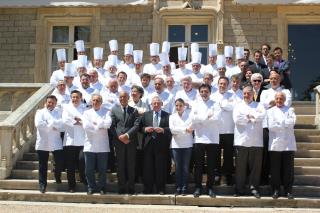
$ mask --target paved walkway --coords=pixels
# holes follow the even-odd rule
[[[130,205],[108,204],[90,204],[68,203],[37,202],[8,201],[0,201],[0,213],[14,213],[18,212],[29,213],[69,213],[73,212],[80,213],[97,213],[104,212],[111,213],[109,212],[126,213],[144,213],[148,212],[153,213],[176,213],[180,212],[187,213],[202,212],[200,213],[212,212],[227,213],[231,212],[244,213],[267,213],[271,212],[282,213],[301,213],[318,212],[320,213],[320,209],[304,209],[282,208],[226,208],[204,207],[188,206],[184,206],[146,205]]]

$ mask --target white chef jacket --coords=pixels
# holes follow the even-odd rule
[[[112,121],[107,109],[106,109],[102,107],[100,109],[96,111],[92,108],[84,112],[83,117],[83,126],[86,133],[86,135],[84,145],[84,152],[92,152],[96,153],[105,152],[110,152],[109,144],[108,129],[110,128]]]
[[[145,64],[145,66],[143,68],[143,73],[146,73],[152,75],[161,75],[162,73],[162,65],[159,63],[155,64],[155,65],[151,63],[147,63],[149,64]]]
[[[193,102],[197,99],[198,95],[198,90],[197,90],[193,88],[191,90],[187,92],[184,90],[183,89],[177,92],[175,98],[176,101],[179,98],[183,99],[185,103],[188,103],[189,105],[188,109],[189,108],[193,108],[192,107]]]
[[[119,93],[120,92],[112,93],[114,92],[110,92],[110,90],[105,87],[101,90],[100,94],[102,97],[103,101],[102,106],[110,111],[111,109],[114,105],[119,103],[119,97],[118,99]]]
[[[287,107],[289,106],[284,106],[280,108],[275,106],[267,110],[267,120],[269,131],[269,151],[297,151],[296,145],[296,141],[294,133],[294,127],[296,120],[296,116],[293,108]]]
[[[90,87],[97,91],[101,91],[102,87],[103,89],[103,85],[99,80],[95,83],[90,83]]]
[[[232,66],[234,67],[230,67],[229,69],[227,68],[225,76],[226,75],[230,80],[233,75],[241,74],[239,73],[241,73],[241,69],[237,66]]]
[[[219,128],[220,122],[219,122],[221,114],[221,110],[218,104],[214,101],[210,99],[206,102],[205,103],[202,99],[196,101],[193,106],[191,113],[192,127],[195,131],[195,143],[214,144],[219,144]]]
[[[234,137],[234,146],[255,147],[263,147],[263,133],[262,122],[266,114],[266,110],[264,109],[263,105],[253,101],[249,104],[243,101],[234,108],[233,115],[233,119],[235,124]],[[249,118],[248,116],[254,116]]]
[[[177,73],[181,73],[179,75],[183,76],[187,76],[192,74],[192,70],[185,68],[183,69],[179,68],[174,70],[173,71],[173,72],[179,74]]]
[[[172,134],[172,138],[170,147],[173,148],[189,148],[193,146],[193,142],[194,142],[193,138],[192,133],[187,133],[186,130],[187,128],[191,127],[192,121],[191,122],[190,112],[189,110],[185,110],[182,114],[181,118],[177,112],[169,116],[169,127]]]
[[[85,89],[82,87],[80,87],[79,90],[82,94],[82,98],[85,100],[87,105],[90,105],[91,103],[91,98],[93,94],[99,94],[99,91],[96,90],[91,87],[89,87]]]
[[[70,95],[66,90],[64,95],[63,93],[63,95],[59,93],[57,89],[55,89],[52,94],[53,95],[57,98],[57,107],[61,107],[62,105],[67,104],[69,103],[71,99]]]
[[[217,69],[217,64],[211,65],[212,64],[207,64],[204,68],[204,73],[209,73],[213,75],[213,77],[215,77],[219,75]]]
[[[79,117],[82,121],[83,123],[83,114],[85,110],[87,110],[86,106],[84,104],[80,104],[77,108],[71,102],[70,104],[64,105],[63,109],[62,118],[65,125],[65,133],[63,143],[64,146],[83,146],[84,144],[85,136],[85,132],[83,128],[83,125],[75,125],[76,122],[75,117]]]
[[[234,100],[235,98],[236,103],[239,103],[243,101],[243,91],[239,89],[236,91],[235,91],[232,89],[228,90],[228,92],[232,93],[234,96]]]
[[[159,96],[163,103],[162,110],[163,110],[171,114],[173,112],[175,104],[174,103],[175,100],[174,99],[173,95],[166,90],[163,90],[159,95],[156,91],[148,96],[147,101],[147,102],[150,106],[152,108],[151,102],[152,104],[152,98],[156,96]]]
[[[35,148],[36,150],[49,151],[62,150],[62,140],[60,136],[60,132],[64,130],[64,125],[62,119],[62,112],[60,108],[56,108],[51,111],[46,108],[44,108],[37,111],[35,117],[35,126],[37,129],[37,135]]]
[[[124,63],[122,64],[117,67],[118,72],[123,71],[127,74],[128,77],[133,71],[134,71],[135,67],[133,63],[129,64]]]
[[[212,95],[211,98],[220,105],[221,109],[221,115],[220,119],[219,130],[220,134],[233,134],[234,132],[234,124],[232,116],[235,103],[235,99],[233,94],[229,92],[228,91],[223,94],[220,93],[219,90]]]

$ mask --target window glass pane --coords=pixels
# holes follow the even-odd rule
[[[67,26],[53,26],[52,33],[52,42],[55,43],[68,43],[69,41],[69,27]]]
[[[88,26],[75,26],[74,37],[74,41],[80,40],[84,40],[86,42],[90,42],[90,27]]]
[[[208,40],[208,25],[192,25],[191,28],[191,41],[194,42],[207,42]]]
[[[207,61],[208,57],[206,56],[208,56],[207,49],[206,47],[201,47],[199,48],[199,52],[203,53],[202,54],[201,61],[202,64],[206,65],[207,63]]]
[[[52,57],[51,70],[54,71],[59,69],[57,58],[56,49],[61,49],[59,48],[53,48],[52,51]],[[68,60],[68,52],[66,49],[66,57]]]
[[[168,28],[168,38],[169,42],[185,42],[185,26],[183,25],[169,25]]]

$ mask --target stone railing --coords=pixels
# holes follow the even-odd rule
[[[316,97],[316,110],[315,123],[317,126],[319,130],[320,128],[320,85],[318,85],[318,86],[314,88],[314,90]]]
[[[5,111],[11,111],[5,119],[0,122],[0,179],[4,179],[9,176],[17,160],[22,158],[23,154],[30,149],[30,147],[35,143],[36,134],[34,122],[34,118],[36,110],[43,107],[47,95],[51,94],[53,88],[48,84],[30,83],[14,84],[0,83],[0,110]]]

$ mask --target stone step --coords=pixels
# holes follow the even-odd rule
[[[320,158],[320,150],[298,150],[295,155],[295,158]]]
[[[294,170],[295,175],[320,175],[320,167],[304,166],[296,166],[295,165]]]
[[[312,106],[315,107],[316,103],[313,101],[298,101],[294,100],[296,101],[292,101],[292,107],[308,106]]]
[[[111,194],[101,195],[95,194],[89,196],[83,193],[50,192],[42,194],[35,190],[0,190],[0,200],[30,201],[55,202],[74,203],[78,203],[121,204],[159,205],[171,205],[196,206],[239,207],[263,207],[261,208],[269,207],[276,208],[274,207],[297,208],[320,208],[320,200],[316,198],[296,198],[293,200],[289,200],[285,198],[280,198],[275,200],[269,197],[263,197],[260,199],[256,199],[250,196],[241,197],[225,196],[218,196],[214,198],[204,195],[194,199],[192,195],[183,196],[165,195],[123,195]]]
[[[297,115],[296,118],[296,124],[312,125],[316,124],[315,123],[315,115]]]
[[[316,113],[316,109],[315,105],[310,106],[302,105],[300,106],[293,106],[295,111],[296,115],[315,115]]]
[[[8,180],[0,180],[0,188],[4,190],[38,190],[39,186],[38,185],[38,180],[28,180],[10,179]],[[313,186],[301,185],[294,185],[293,188],[293,192],[296,197],[320,197],[320,186],[316,186],[312,185]],[[60,184],[56,184],[54,181],[50,180],[48,181],[47,190],[49,192],[68,192],[68,185],[66,181],[64,181]],[[222,186],[214,186],[214,190],[217,195],[229,195],[229,196],[234,194],[234,186],[228,186],[224,185]],[[116,183],[107,183],[107,193],[117,193],[118,188]],[[270,196],[271,192],[270,186],[261,186],[260,191],[261,195],[266,196]],[[166,194],[173,194],[175,191],[175,184],[166,184]],[[85,193],[87,187],[80,183],[78,183],[76,187],[76,192],[80,192]],[[141,194],[143,190],[143,184],[135,184],[136,194]],[[189,184],[189,193],[191,194],[195,188],[195,184]],[[250,194],[248,187],[246,193]],[[205,183],[202,187],[205,188]]]
[[[320,135],[295,135],[297,143],[302,142],[320,143]]]
[[[294,178],[294,184],[297,185],[308,185],[319,186],[320,188],[320,180],[319,175],[295,175]]]
[[[297,145],[297,150],[320,150],[320,143],[304,142],[298,142]]]
[[[294,132],[296,137],[298,138],[306,136],[320,136],[320,130],[318,129],[295,129]]]
[[[320,167],[320,158],[295,158],[294,163],[295,166],[309,166]]]

